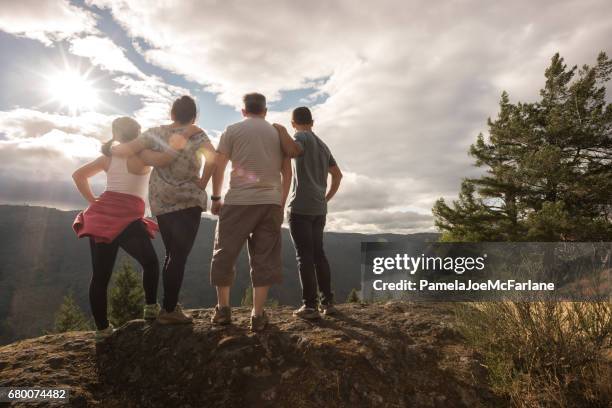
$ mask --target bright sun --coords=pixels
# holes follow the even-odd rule
[[[87,76],[75,71],[69,70],[65,70],[47,78],[48,84],[48,90],[53,101],[59,103],[62,107],[67,109],[73,114],[85,111],[89,111],[96,107],[99,102],[98,91],[88,79]]]

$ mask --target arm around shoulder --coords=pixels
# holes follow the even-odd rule
[[[121,157],[125,158],[139,153],[143,150],[147,148],[144,138],[140,137],[136,139],[126,143],[117,144],[111,147],[111,152],[113,156]]]
[[[303,150],[301,145],[294,140],[289,134],[286,128],[278,123],[272,124],[276,129],[278,133],[281,144],[282,149],[284,154],[288,157],[293,158],[297,157],[303,154]]]

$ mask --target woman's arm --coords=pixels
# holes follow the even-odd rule
[[[111,159],[105,156],[100,156],[99,158],[81,167],[74,172],[72,177],[78,190],[81,194],[88,202],[92,203],[96,201],[96,198],[91,189],[89,182],[89,178],[107,169]]]
[[[138,155],[143,162],[147,165],[155,167],[164,167],[168,165],[173,161],[177,154],[173,154],[166,152],[160,152],[149,149],[146,149],[141,151]]]
[[[138,138],[126,143],[117,144],[111,147],[111,154],[114,156],[126,158],[133,155],[137,154],[148,147],[146,145],[142,137],[138,137]]]
[[[147,149],[144,143],[140,144],[135,144],[130,147],[120,150],[120,154],[135,150],[140,149],[138,154],[145,164],[156,167],[164,167],[170,164],[176,157],[178,153],[177,150],[182,150],[189,139],[195,135],[204,132],[200,128],[194,125],[190,125],[180,133],[177,133],[171,137],[170,145],[173,149],[169,148],[162,152],[149,149]],[[126,143],[129,145],[137,141]],[[115,154],[114,149],[112,154]],[[210,147],[212,147],[209,142]]]
[[[202,146],[203,154],[205,159],[205,163],[203,172],[201,178],[197,182],[198,186],[203,189],[205,189],[212,176],[216,166],[216,157],[217,155],[214,147],[210,141],[206,141]]]

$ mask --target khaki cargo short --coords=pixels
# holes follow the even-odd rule
[[[215,286],[231,286],[235,277],[235,263],[245,242],[247,242],[248,246],[251,279],[254,287],[274,285],[282,283],[281,241],[282,243],[281,227],[283,216],[282,208],[278,205],[268,204],[258,205],[224,205],[221,209],[216,229],[214,247],[210,273],[210,283]]]

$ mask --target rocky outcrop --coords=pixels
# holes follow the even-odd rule
[[[91,332],[76,332],[30,339],[0,348],[0,386],[20,386],[71,387],[71,406],[118,407],[347,407],[474,407],[503,406],[506,402],[496,398],[487,387],[487,373],[475,354],[464,345],[461,337],[452,327],[452,309],[447,305],[392,303],[361,305],[355,304],[339,305],[341,314],[314,323],[295,319],[287,306],[270,309],[271,326],[262,333],[251,333],[247,330],[249,311],[245,308],[234,308],[234,325],[214,328],[209,321],[210,310],[192,310],[196,322],[191,326],[165,327],[136,320],[124,325],[108,340],[96,346]]]

